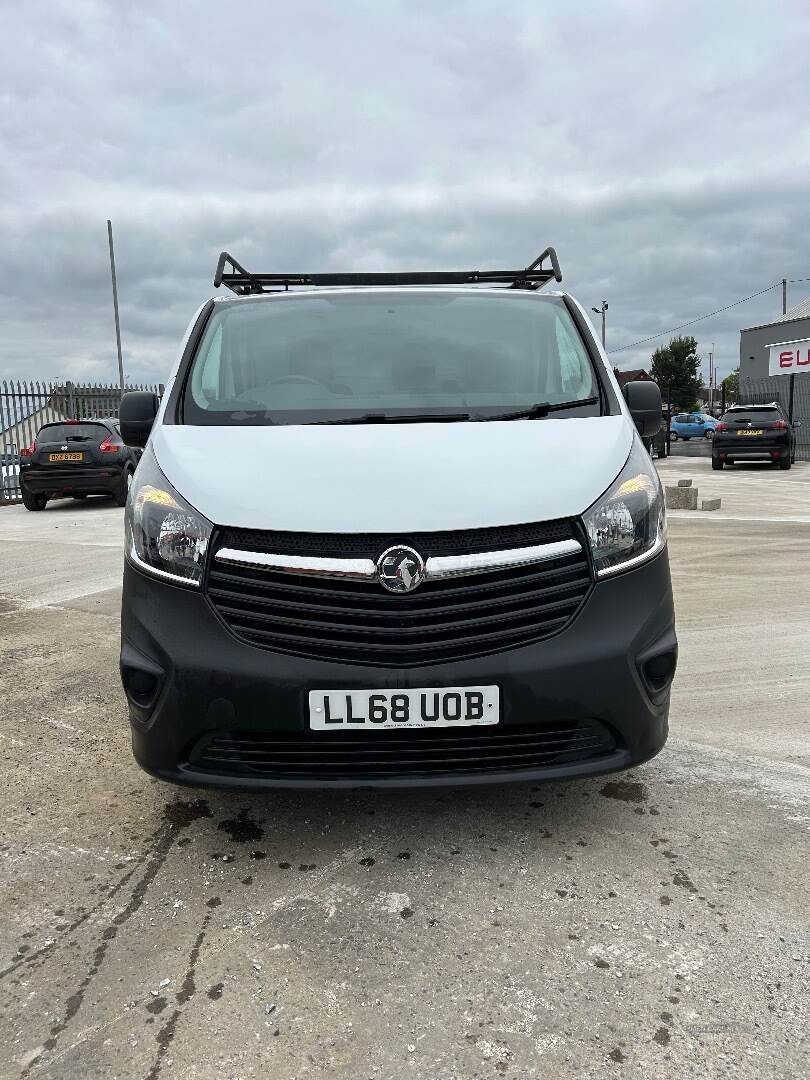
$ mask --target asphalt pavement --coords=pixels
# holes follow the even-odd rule
[[[670,455],[675,457],[698,458],[711,458],[712,440],[704,438],[690,438],[686,440],[682,439],[670,439]]]
[[[148,778],[132,763],[117,661],[123,511],[98,501],[53,503],[43,514],[0,508],[0,746],[2,750],[0,919],[0,1077],[58,1078],[365,1078],[614,1077],[795,1078],[810,1075],[810,945],[807,878],[810,820],[810,578],[803,571],[810,515],[810,464],[782,472],[754,465],[712,474],[708,460],[679,456],[658,463],[664,480],[692,477],[702,496],[722,496],[721,511],[670,514],[670,546],[681,651],[667,747],[654,761],[627,774],[571,783],[440,792],[249,795],[178,789]]]

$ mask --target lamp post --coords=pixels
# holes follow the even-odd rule
[[[716,380],[716,373],[714,361],[715,343],[712,341],[712,347],[709,356],[709,410],[712,414],[713,406],[714,385]]]
[[[602,299],[600,308],[593,307],[591,310],[598,315],[601,315],[601,337],[603,348],[606,348],[606,313],[608,309],[608,302]]]
[[[108,218],[107,223],[109,250],[112,286],[117,352],[120,390],[123,395],[124,389],[124,377],[122,355],[119,314],[117,286],[114,252],[112,225]]]

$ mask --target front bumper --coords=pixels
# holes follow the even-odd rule
[[[187,784],[256,788],[389,787],[493,783],[514,780],[533,781],[616,771],[649,759],[663,747],[668,733],[669,689],[677,653],[667,551],[644,565],[597,583],[574,621],[558,635],[533,645],[458,662],[425,665],[404,670],[319,661],[278,654],[236,640],[200,592],[157,580],[126,563],[122,607],[122,675],[129,703],[134,756],[145,771],[164,779]],[[501,760],[487,762],[485,739],[476,767],[458,771],[451,765],[422,768],[412,760],[404,771],[377,775],[367,756],[338,775],[319,769],[324,745],[309,727],[307,698],[310,690],[344,688],[390,689],[497,684],[501,691],[501,723],[491,730],[505,737],[541,732],[549,725],[589,726],[608,734],[602,750],[584,761],[564,752],[538,766],[506,768]],[[311,748],[312,767],[294,774],[266,768],[259,774],[244,765],[200,766],[201,748],[217,738],[234,736],[245,745],[263,739],[293,739],[298,750]],[[669,660],[672,669],[657,681],[651,677],[653,658]]]

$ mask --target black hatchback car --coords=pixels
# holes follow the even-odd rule
[[[766,405],[739,405],[731,407],[725,412],[716,428],[712,448],[712,469],[719,470],[736,461],[769,461],[783,470],[788,470],[795,459],[795,431],[779,403],[774,402]]]
[[[71,496],[80,500],[89,495],[110,495],[119,506],[125,506],[129,487],[140,452],[123,445],[116,418],[86,420],[65,420],[45,425],[39,430],[33,443],[20,451],[20,484],[24,506],[31,511],[43,510],[50,498]]]

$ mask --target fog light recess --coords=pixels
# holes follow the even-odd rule
[[[147,707],[155,700],[159,687],[159,678],[153,673],[136,668],[126,667],[122,672],[124,686],[127,694],[134,703],[143,708]]]
[[[677,662],[677,651],[673,649],[653,656],[645,661],[642,668],[645,680],[650,690],[660,692],[670,684],[674,676]]]

